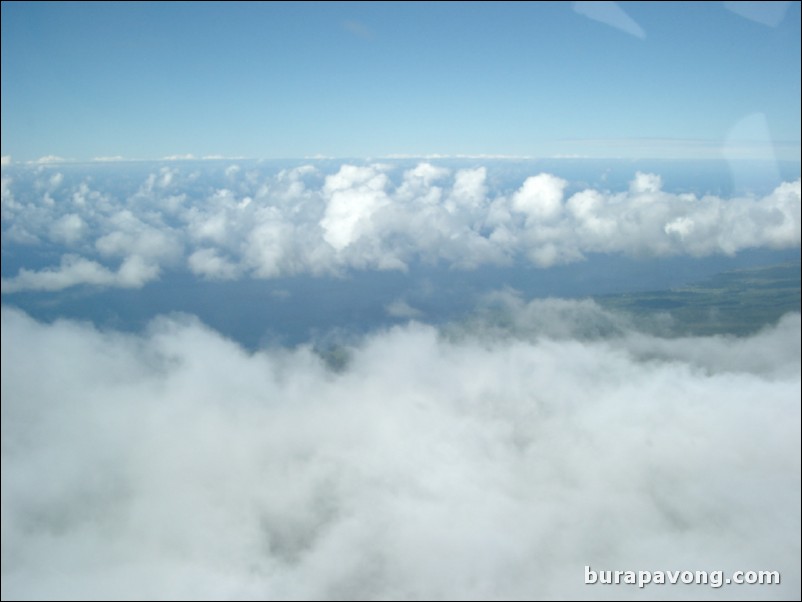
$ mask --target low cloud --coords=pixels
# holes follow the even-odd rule
[[[98,162],[121,162],[126,160],[124,156],[118,155],[113,156],[102,156],[94,157],[91,161]]]
[[[7,279],[3,278],[0,285],[3,294],[25,291],[59,291],[80,284],[105,287],[140,288],[148,282],[158,278],[160,269],[155,265],[150,264],[137,255],[129,256],[122,262],[117,271],[113,271],[98,263],[73,254],[67,254],[62,257],[60,265],[38,271],[21,269],[17,276]]]
[[[219,255],[215,249],[209,248],[204,248],[194,252],[188,257],[188,266],[192,272],[206,279],[215,280],[231,280],[236,278],[238,274],[237,266]]]
[[[64,178],[59,174],[13,172],[3,176],[3,240],[15,244],[35,244],[44,239],[67,247],[63,250],[112,270],[108,262],[136,257],[160,269],[187,269],[205,278],[271,278],[299,274],[341,274],[349,270],[405,270],[417,263],[467,269],[490,265],[510,265],[523,259],[541,268],[583,260],[588,254],[618,254],[642,257],[732,255],[747,249],[800,247],[800,180],[781,183],[769,195],[726,198],[667,191],[659,174],[636,172],[625,191],[572,187],[572,183],[549,173],[534,174],[509,188],[502,188],[486,167],[448,168],[424,162],[404,170],[391,164],[341,165],[326,173],[311,165],[300,165],[269,174],[250,164],[218,166],[211,162],[205,167],[175,163],[159,166],[147,175],[109,180]],[[18,277],[13,290],[21,290],[27,279]],[[121,175],[133,168],[120,164]]]
[[[157,318],[142,335],[125,335],[67,321],[42,325],[15,309],[2,309],[2,598],[113,598],[458,599],[462,598],[683,599],[794,599],[800,593],[800,315],[796,314],[751,338],[664,339],[632,330],[625,321],[588,302],[524,301],[506,292],[488,303],[510,313],[503,328],[484,319],[451,333],[416,323],[378,332],[340,351],[343,369],[335,372],[309,347],[248,353],[191,318]],[[583,566],[603,569],[779,570],[783,578],[780,586],[654,586],[646,588],[583,585]]]
[[[60,156],[52,155],[47,155],[39,158],[31,163],[43,165],[58,163],[62,163],[68,160]]]
[[[412,306],[406,301],[402,299],[398,299],[386,305],[385,310],[388,316],[395,318],[406,319],[414,319],[423,317],[424,313],[420,310]]]

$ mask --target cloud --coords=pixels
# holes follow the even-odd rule
[[[533,160],[535,157],[528,155],[494,154],[490,153],[467,154],[463,153],[453,154],[435,153],[419,154],[401,153],[392,153],[382,157],[388,159],[417,159],[428,160],[451,159],[464,159],[471,160],[475,159],[498,160]]]
[[[237,266],[219,255],[215,249],[205,248],[194,252],[188,258],[188,264],[191,271],[196,274],[208,279],[215,280],[231,280],[237,277],[238,273]]]
[[[341,251],[357,240],[367,231],[371,229],[371,216],[389,201],[384,191],[388,181],[387,177],[374,167],[360,167],[344,165],[337,174],[327,177],[323,191],[328,200],[325,214],[319,225],[324,229],[324,239],[337,251]]]
[[[419,263],[464,269],[526,261],[543,268],[583,260],[588,254],[619,254],[641,257],[731,255],[752,248],[791,248],[800,246],[800,180],[782,183],[766,195],[727,198],[667,191],[659,174],[637,171],[624,191],[582,187],[549,173],[537,173],[518,182],[498,184],[498,175],[481,166],[449,168],[422,161],[413,167],[389,164],[342,164],[329,171],[310,165],[298,165],[271,172],[256,165],[160,165],[145,175],[124,164],[114,182],[88,165],[83,179],[32,170],[2,177],[3,240],[8,244],[36,244],[46,241],[65,245],[60,254],[80,252],[84,259],[113,271],[108,263],[134,257],[160,269],[187,269],[205,278],[270,278],[298,274],[342,274],[349,270],[406,270]],[[31,199],[31,190],[42,191],[42,199]]]
[[[659,175],[653,174],[637,172],[633,180],[630,185],[631,192],[637,195],[648,193],[658,193],[662,187],[662,181]]]
[[[62,255],[59,267],[52,267],[37,271],[21,268],[17,276],[7,279],[3,277],[1,286],[3,294],[27,291],[59,291],[80,284],[105,287],[140,288],[149,281],[156,279],[160,275],[158,266],[148,263],[140,257],[135,255],[125,259],[116,273],[98,263],[73,254]]]
[[[102,156],[94,157],[91,161],[98,162],[119,162],[127,160],[123,156],[119,155],[113,156]]]
[[[334,373],[309,347],[249,353],[188,317],[159,318],[140,336],[105,332],[74,322],[37,323],[16,309],[2,309],[2,598],[223,598],[348,599],[577,598],[792,599],[799,596],[800,468],[800,318],[798,313],[751,338],[664,339],[634,330],[592,304],[551,301],[527,303],[508,295],[499,301],[516,323],[511,329],[478,323],[454,335],[417,323],[372,334],[342,350],[344,369]],[[780,586],[639,588],[583,585],[584,565],[608,569],[779,570],[783,578]]]
[[[67,161],[67,159],[54,155],[46,155],[48,156],[43,156],[36,160],[31,163],[44,165],[56,163],[62,163]]]
[[[140,256],[156,263],[168,262],[172,259],[177,259],[181,254],[181,246],[175,236],[171,236],[171,230],[162,223],[148,224],[140,219],[130,211],[122,210],[110,216],[106,225],[112,230],[95,241],[95,247],[103,257],[123,257]]]
[[[756,138],[739,136],[750,131],[735,124],[734,128],[736,136],[733,140],[732,132],[724,139],[672,138],[653,138],[647,137],[625,138],[601,138],[563,139],[555,141],[556,149],[562,149],[553,158],[571,158],[572,154],[580,152],[575,158],[588,158],[603,159],[622,158],[649,160],[663,159],[708,160],[720,161],[723,155],[726,160],[747,161],[757,161],[776,160],[800,162],[800,142],[791,138],[784,140],[779,139],[767,140],[762,134]],[[752,124],[751,130],[750,134],[756,132]],[[754,116],[747,117],[752,122]]]
[[[461,211],[460,210],[469,212],[479,210],[484,203],[487,191],[486,183],[487,171],[484,167],[469,169],[462,169],[456,172],[452,191],[449,200],[446,204],[446,208],[451,212]]]
[[[12,164],[12,159],[11,155],[2,155],[2,157],[0,157],[0,166],[7,166]]]
[[[512,204],[514,209],[526,214],[531,220],[550,220],[558,216],[562,209],[563,191],[569,182],[548,174],[541,174],[537,176],[527,178],[522,187],[513,195]]]
[[[386,313],[391,317],[403,319],[413,319],[420,318],[424,315],[422,311],[412,306],[406,301],[402,299],[398,299],[385,306]]]
[[[78,243],[84,236],[87,228],[86,224],[80,216],[74,213],[70,213],[63,216],[53,223],[50,230],[50,236],[53,241],[69,246],[72,246]]]

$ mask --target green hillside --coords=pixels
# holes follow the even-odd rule
[[[775,322],[785,313],[800,310],[800,261],[779,265],[745,269],[722,273],[702,282],[671,290],[599,296],[595,300],[608,309],[627,312],[638,318],[652,318],[664,315],[670,316],[670,328],[676,334],[721,334],[725,333],[743,335],[752,333],[767,325]]]

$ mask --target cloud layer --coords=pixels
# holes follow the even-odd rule
[[[540,301],[527,304],[501,295],[512,329],[482,321],[446,332],[415,323],[370,335],[351,347],[338,349],[340,370],[333,371],[308,347],[250,354],[187,316],[157,319],[143,335],[124,335],[66,321],[44,325],[11,308],[2,311],[2,597],[21,599],[80,597],[334,599],[425,598],[798,599],[800,591],[800,315],[796,314],[751,338],[663,339],[634,331],[620,318],[589,302]],[[654,586],[647,590],[582,585],[585,564],[604,569],[781,570],[783,585],[730,587]]]
[[[96,184],[91,175],[69,181],[53,167],[36,167],[34,182],[24,186],[24,171],[2,175],[3,245],[59,247],[61,262],[41,270],[26,269],[2,280],[2,291],[54,290],[82,283],[109,286],[141,286],[167,270],[187,269],[204,279],[269,278],[294,274],[336,274],[348,270],[404,270],[416,262],[437,263],[463,269],[525,260],[543,268],[582,260],[587,254],[600,253],[646,256],[734,254],[748,248],[788,248],[800,246],[800,180],[783,183],[765,197],[724,198],[666,192],[658,175],[636,172],[627,191],[613,191],[576,187],[552,174],[542,173],[526,178],[508,190],[490,181],[486,167],[448,168],[424,162],[405,170],[387,164],[341,165],[328,173],[308,164],[266,174],[255,167],[231,164],[210,175],[212,168],[195,164],[163,165],[132,184],[129,174],[126,186]],[[130,166],[113,166],[125,176]]]

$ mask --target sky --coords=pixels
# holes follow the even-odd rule
[[[396,155],[474,155],[715,158],[727,153],[743,158],[800,160],[800,11],[798,2],[698,3],[609,2],[501,3],[83,3],[3,2],[2,7],[2,155],[24,162],[48,156],[80,161],[101,158],[153,159],[179,155],[298,159],[306,156],[369,157]]]
[[[0,433],[0,596],[4,599],[768,599],[800,600],[801,475],[799,262],[802,231],[800,164],[800,7],[796,2],[729,3],[2,3],[2,161],[0,165]],[[777,585],[587,585],[587,567],[603,571],[778,571]]]

